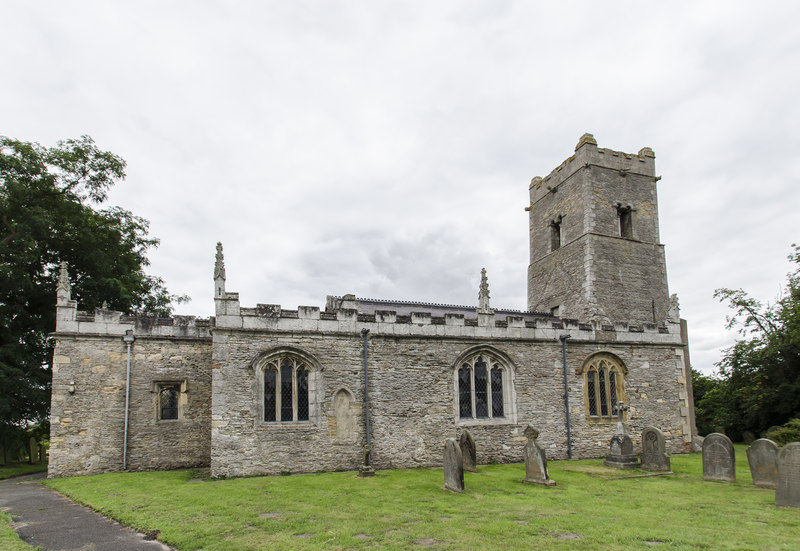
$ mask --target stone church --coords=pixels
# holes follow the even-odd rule
[[[227,290],[222,248],[218,243],[213,278],[214,318],[128,316],[109,310],[82,312],[71,298],[67,267],[63,266],[58,289],[52,388],[49,476],[68,476],[115,471],[210,467],[212,477],[360,469],[366,464],[378,469],[441,465],[444,440],[468,429],[476,440],[479,463],[522,461],[526,425],[535,426],[549,458],[591,458],[605,455],[619,415],[623,416],[637,447],[642,428],[653,425],[663,430],[670,453],[688,452],[695,431],[686,327],[679,315],[677,299],[668,294],[664,246],[660,243],[654,153],[646,146],[635,155],[598,147],[591,134],[584,134],[570,157],[545,177],[534,177],[529,186],[530,254],[526,310],[491,308],[487,276],[483,273],[476,307],[359,298],[353,295],[329,296],[324,308],[303,305],[291,310],[275,304],[240,305],[238,293]]]

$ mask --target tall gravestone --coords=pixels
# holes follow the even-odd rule
[[[29,460],[30,464],[35,464],[39,462],[39,456],[38,452],[39,450],[39,446],[37,441],[34,437],[30,437],[29,442]]]
[[[549,478],[545,451],[539,445],[537,441],[539,431],[530,426],[525,429],[524,433],[528,440],[524,448],[524,455],[526,475],[522,482],[551,486],[557,484]]]
[[[763,438],[755,441],[746,450],[749,466],[753,482],[757,486],[775,489],[778,481],[778,453],[779,449],[776,443],[769,439]]]
[[[462,453],[460,447],[454,438],[447,438],[445,443],[443,468],[444,472],[445,488],[451,491],[461,493],[464,491],[464,474]]]
[[[728,481],[735,481],[735,453],[732,442],[726,435],[718,433],[713,433],[705,437],[703,444],[702,456],[703,468],[703,476],[705,480]]]
[[[459,439],[459,444],[462,454],[464,471],[477,472],[477,464],[476,447],[474,439],[470,432],[467,430],[463,430]]]
[[[778,506],[787,506],[800,508],[800,442],[792,442],[781,449],[778,454],[778,479],[775,496],[775,504]]]
[[[612,438],[609,445],[609,453],[606,457],[604,464],[611,467],[620,468],[634,468],[639,465],[638,458],[633,450],[633,444],[631,439],[627,432],[623,419],[623,414],[628,408],[628,406],[624,406],[622,402],[617,402],[618,420],[616,433]]]
[[[658,428],[650,426],[644,429],[642,433],[642,443],[641,466],[643,470],[663,472],[669,472],[671,467],[670,458],[665,449],[665,439],[663,433]]]

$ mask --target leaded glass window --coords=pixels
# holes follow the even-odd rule
[[[467,363],[461,368],[460,368],[458,373],[459,387],[459,416],[462,418],[468,418],[472,416],[472,398],[471,375],[471,371]]]
[[[293,419],[294,408],[293,403],[293,386],[292,367],[288,359],[284,359],[281,363],[281,370],[280,374],[281,378],[281,421],[292,421]]]
[[[606,392],[600,392],[600,402],[601,416],[605,417],[608,416],[608,398]],[[601,361],[600,367],[598,370],[598,384],[601,389],[605,389],[605,368],[603,363]]]
[[[614,419],[618,412],[617,406],[618,402],[624,399],[624,371],[622,366],[615,358],[608,354],[602,353],[600,355],[593,357],[585,368],[585,390],[586,410],[590,418],[603,419]]]
[[[496,359],[487,354],[483,353],[474,356],[462,364],[458,371],[458,403],[459,419],[483,419],[500,418],[504,416],[504,370]]]
[[[302,366],[297,369],[297,397],[297,417],[298,421],[309,421],[308,387],[308,371]]]
[[[596,371],[591,371],[587,373],[587,390],[589,406],[589,412],[590,416],[597,416],[596,382],[595,381]]]
[[[483,358],[479,357],[474,367],[475,393],[475,418],[488,418],[487,379],[487,370]]]
[[[263,401],[264,413],[263,418],[265,422],[280,422],[309,421],[310,416],[309,399],[309,369],[304,361],[292,355],[283,355],[269,361],[265,366],[263,373]]]
[[[613,371],[609,371],[609,387],[610,401],[612,413],[612,417],[617,415],[617,406],[616,383],[616,375]]]
[[[276,421],[276,411],[277,399],[276,388],[277,372],[268,368],[264,373],[264,421],[271,422]]]
[[[492,405],[492,417],[503,417],[504,410],[503,403],[502,371],[499,368],[495,367],[491,371],[491,387],[492,397],[491,401]]]
[[[176,383],[174,384],[163,384],[159,385],[159,420],[174,420],[179,418],[179,411],[180,384]]]

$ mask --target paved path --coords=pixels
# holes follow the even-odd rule
[[[85,507],[79,505],[41,484],[44,473],[8,479],[0,481],[0,509],[14,516],[13,527],[24,541],[34,546],[39,546],[46,551],[170,551],[169,547],[156,541],[148,541],[140,534]]]

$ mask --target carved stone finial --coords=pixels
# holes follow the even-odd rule
[[[479,291],[479,304],[478,311],[481,313],[492,313],[490,306],[490,296],[487,276],[485,267],[481,269],[481,281]]]
[[[539,431],[533,427],[529,425],[528,425],[524,431],[524,435],[530,440],[535,440],[537,439],[539,435]]]
[[[581,137],[578,143],[575,148],[575,152],[581,147],[586,144],[597,146],[597,141],[591,133],[584,133]]]
[[[216,252],[214,274],[214,279],[226,279],[222,246],[221,242],[218,242],[216,246]]]
[[[57,290],[64,290],[68,292],[71,290],[70,283],[68,277],[67,264],[64,260],[60,264],[60,268],[58,285]]]
[[[70,300],[71,296],[71,287],[68,274],[66,261],[62,261],[60,265],[59,276],[57,287],[57,297],[61,300]]]

